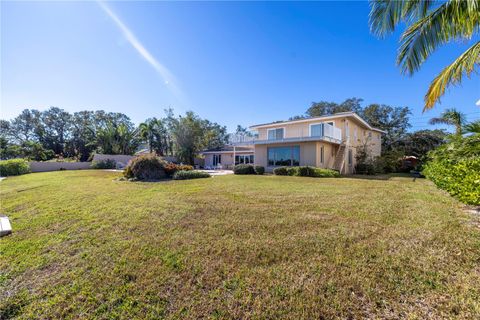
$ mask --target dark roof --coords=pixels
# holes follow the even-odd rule
[[[233,152],[234,147],[232,146],[223,146],[225,147],[204,150],[201,152],[229,152],[229,151]],[[251,151],[252,152],[254,151],[253,148],[245,147],[237,147],[235,148],[236,152],[247,152]]]

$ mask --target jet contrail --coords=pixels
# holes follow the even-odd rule
[[[107,4],[101,1],[96,1],[103,10],[113,21],[123,34],[126,39],[135,50],[153,67],[162,78],[165,84],[169,89],[178,99],[183,100],[183,95],[180,89],[177,87],[175,78],[171,72],[163,65],[155,59],[152,55],[142,44],[133,33],[120,19],[108,6]]]

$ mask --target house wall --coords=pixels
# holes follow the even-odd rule
[[[267,172],[272,172],[274,167],[269,167],[268,164],[267,151],[269,147],[293,146],[300,145],[300,166],[317,166],[317,142],[302,142],[300,143],[279,143],[268,145],[255,145],[255,165],[265,166]]]
[[[234,162],[233,152],[221,152],[223,153],[218,153],[216,154],[221,154],[221,163],[223,168],[226,169],[232,169]],[[205,160],[204,158],[204,163],[205,167],[212,167],[214,166],[213,162],[213,158],[214,154],[210,153],[206,154],[204,154]],[[236,155],[251,155],[254,153],[250,152],[236,152]]]

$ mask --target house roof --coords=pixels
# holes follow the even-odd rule
[[[225,146],[221,148],[208,149],[201,152],[202,154],[211,153],[233,153],[234,149],[234,147],[232,146]],[[254,151],[254,149],[249,147],[235,147],[235,152],[240,153],[250,152],[253,153]]]
[[[383,133],[387,133],[380,129],[371,126],[363,119],[354,112],[339,112],[341,113],[336,113],[332,115],[317,117],[312,117],[303,119],[283,121],[279,121],[256,125],[250,126],[250,129],[255,129],[272,127],[276,126],[280,124],[286,124],[297,123],[310,122],[313,120],[327,120],[339,118],[350,117],[355,119],[361,123],[370,130],[377,131]]]

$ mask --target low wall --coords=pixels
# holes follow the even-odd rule
[[[94,154],[93,160],[91,161],[96,162],[97,162],[105,160],[112,160],[114,161],[122,167],[126,166],[130,160],[134,158],[136,156],[126,155],[119,155],[99,154]]]
[[[43,172],[63,170],[72,170],[89,169],[91,165],[91,162],[41,162],[33,161],[29,163],[31,172]]]

